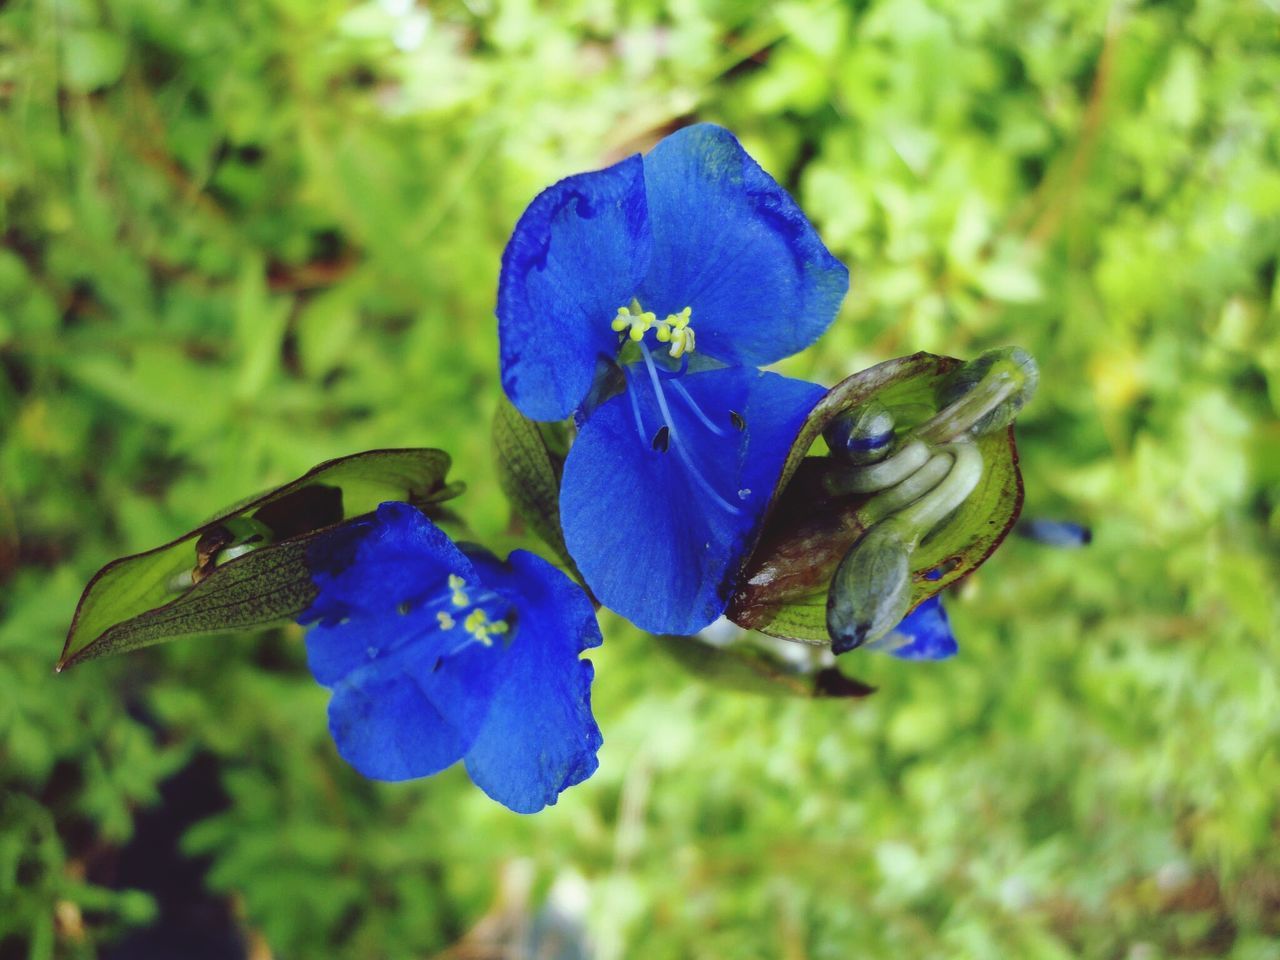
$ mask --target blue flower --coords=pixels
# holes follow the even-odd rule
[[[848,287],[848,271],[832,257],[791,197],[749,157],[729,131],[700,124],[666,137],[647,157],[632,156],[605,170],[569,177],[541,193],[523,214],[504,253],[498,300],[503,386],[516,407],[532,419],[557,420],[577,412],[581,429],[565,463],[560,505],[566,544],[588,584],[602,603],[654,633],[694,634],[725,609],[737,569],[762,517],[792,441],[823,388],[755,369],[805,348],[829,327]]]
[[[395,781],[433,775],[463,758],[471,778],[487,794],[516,812],[531,813],[556,802],[559,793],[593,774],[602,739],[589,707],[593,667],[578,654],[602,642],[592,606],[579,587],[546,561],[525,551],[514,551],[505,563],[478,549],[462,550],[416,508],[395,502],[382,504],[374,516],[337,529],[308,548],[307,560],[318,595],[298,622],[315,624],[307,634],[308,663],[317,681],[333,690],[328,722],[340,755],[366,777]]]
[[[938,660],[947,659],[957,654],[958,646],[940,597],[935,595],[920,604],[889,634],[880,640],[867,645],[867,649],[880,650],[902,659],[917,660]]]

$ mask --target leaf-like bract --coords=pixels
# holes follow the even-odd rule
[[[923,422],[937,411],[937,385],[962,361],[921,353],[875,365],[840,382],[817,404],[796,439],[775,491],[775,501],[758,543],[744,567],[727,616],[739,625],[775,636],[817,642],[827,642],[826,607],[829,583],[840,560],[865,530],[857,515],[868,495],[833,497],[825,492],[824,479],[831,471],[848,469],[828,457],[807,456],[827,425],[843,412],[875,398],[894,412],[900,432]],[[1012,427],[977,439],[984,463],[982,480],[965,502],[921,543],[912,556],[912,608],[976,569],[989,557],[1013,526],[1021,509],[1023,491]]]
[[[493,424],[493,448],[500,486],[513,508],[530,530],[552,549],[572,575],[581,580],[565,544],[560,518],[559,496],[565,451],[558,449],[555,432],[565,428],[559,423],[537,423],[524,416],[504,395],[499,401]]]
[[[365,452],[324,462],[299,478],[220,512],[197,528],[158,548],[112,561],[96,573],[82,594],[58,663],[58,669],[107,654],[123,652],[179,636],[271,623],[289,618],[307,608],[314,594],[305,562],[305,545],[316,532],[371,511],[383,500],[402,500],[425,507],[457,495],[462,486],[444,483],[451,461],[445,452],[432,449],[388,449]],[[251,551],[218,564],[220,550],[239,543]]]

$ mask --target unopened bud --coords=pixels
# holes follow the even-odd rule
[[[1035,393],[1039,378],[1038,367],[1032,355],[1018,347],[1006,347],[989,350],[958,368],[944,382],[938,394],[940,407],[953,412],[951,438],[965,430],[976,437],[1006,428]],[[944,440],[949,437],[939,436],[930,439]]]
[[[890,451],[894,438],[894,418],[885,405],[875,399],[844,412],[830,423],[824,431],[824,437],[833,455],[851,464],[858,465],[875,463],[883,459]]]
[[[859,539],[844,557],[833,578],[827,600],[827,626],[834,654],[841,654],[885,636],[902,620],[909,608],[912,583],[910,564],[912,544],[890,524],[881,523],[872,528]]]

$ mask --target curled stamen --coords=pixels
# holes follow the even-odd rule
[[[939,452],[951,453],[953,462],[945,478],[927,494],[908,506],[888,521],[914,533],[918,541],[965,501],[977,486],[982,477],[983,460],[976,443],[958,442],[943,446]]]
[[[865,493],[874,492],[897,484],[924,465],[932,454],[926,444],[918,440],[911,440],[891,456],[873,465],[861,467],[847,472],[830,476],[826,482],[828,492],[834,496],[841,496],[853,493]]]
[[[858,519],[864,527],[869,527],[919,499],[937,487],[952,469],[954,456],[949,452],[944,451],[935,455],[918,470],[897,484],[878,493],[866,502],[857,512]]]

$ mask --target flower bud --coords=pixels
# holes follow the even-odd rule
[[[891,449],[894,438],[894,418],[885,405],[875,399],[844,412],[830,423],[824,431],[824,437],[833,455],[846,462],[856,465],[876,463],[883,459]]]
[[[977,437],[1007,427],[1033,395],[1038,385],[1038,366],[1030,354],[1018,346],[992,349],[960,366],[943,382],[938,395],[939,403],[944,409],[971,397],[976,401],[989,397],[986,409],[974,411],[968,432]]]
[[[886,635],[900,622],[908,611],[912,583],[910,567],[911,544],[892,524],[882,523],[872,528],[859,539],[845,556],[833,577],[827,601],[827,626],[834,654],[841,654]]]

